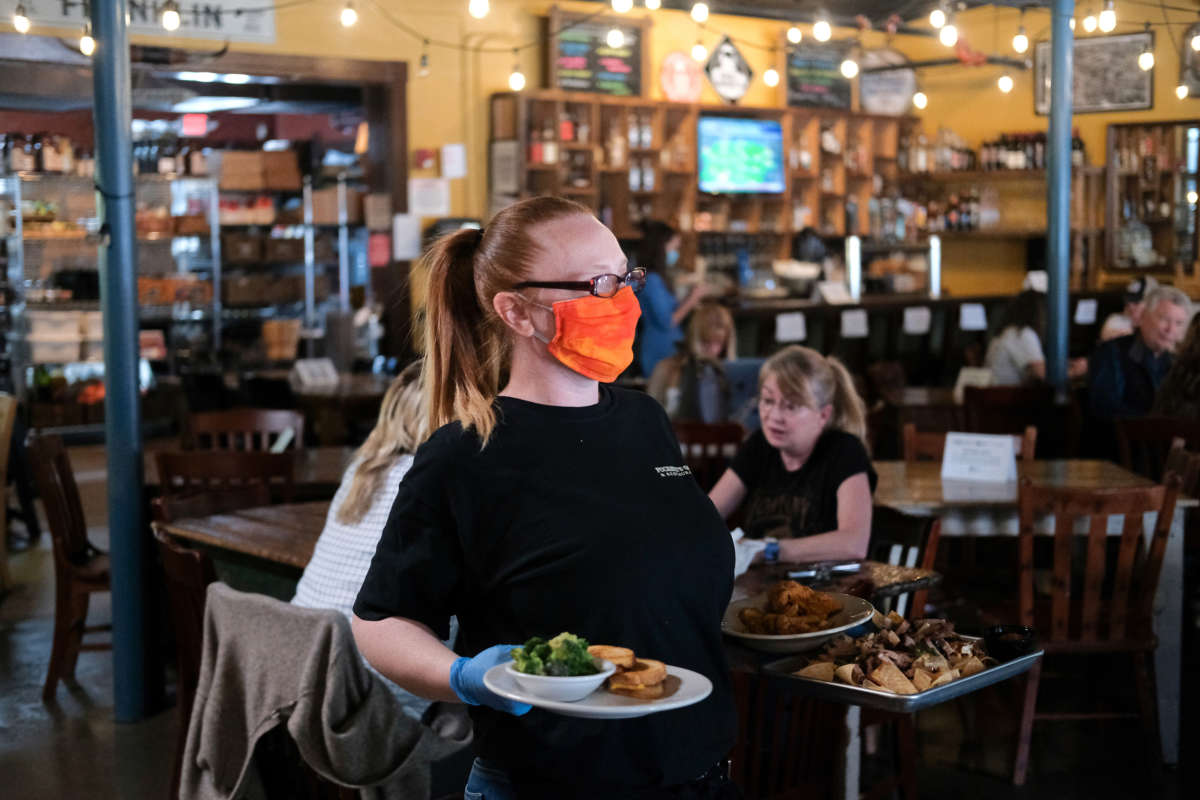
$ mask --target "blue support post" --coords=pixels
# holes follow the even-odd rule
[[[1047,324],[1045,348],[1047,381],[1059,392],[1067,387],[1067,369],[1069,310],[1070,217],[1073,62],[1073,34],[1069,25],[1074,9],[1074,0],[1053,0],[1051,31],[1051,97],[1048,139],[1047,268],[1048,273]]]
[[[138,374],[138,313],[136,289],[136,233],[134,221],[135,187],[132,167],[130,58],[126,21],[127,0],[92,0],[90,5],[96,46],[93,62],[97,202],[104,239],[98,251],[103,322],[106,395],[105,428],[107,459],[112,600],[115,715],[118,722],[134,722],[149,714],[150,683],[147,667],[147,558],[142,503],[143,476]]]

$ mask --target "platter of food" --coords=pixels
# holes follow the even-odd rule
[[[767,592],[730,603],[722,622],[722,631],[751,648],[773,653],[797,653],[816,649],[839,633],[869,621],[876,611],[869,601],[851,595],[820,592],[791,580],[775,583]]]
[[[1031,646],[1008,661],[1000,661],[990,655],[983,639],[956,634],[950,621],[938,619],[908,621],[893,612],[887,616],[875,615],[875,631],[856,638],[844,635],[833,638],[815,655],[794,656],[764,665],[765,672],[797,680],[797,688],[818,699],[875,708],[896,713],[909,713],[956,698],[1030,670],[1044,652]]]
[[[536,636],[513,650],[513,660],[493,667],[484,674],[484,686],[502,697],[568,716],[598,719],[626,719],[685,707],[703,701],[712,691],[712,682],[700,673],[638,656],[629,648],[605,645],[589,645],[587,641],[570,633],[562,633],[549,641]]]

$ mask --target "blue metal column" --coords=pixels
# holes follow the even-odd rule
[[[103,320],[106,396],[105,412],[112,594],[115,715],[118,722],[134,722],[148,715],[147,668],[146,544],[142,507],[143,468],[138,381],[138,313],[136,289],[136,242],[131,137],[131,101],[129,43],[126,22],[127,0],[91,0],[91,10],[96,46],[93,62],[97,200],[101,225],[108,238],[100,245],[99,264]]]
[[[1069,25],[1074,9],[1074,0],[1053,0],[1051,35],[1052,44],[1050,113],[1048,139],[1047,267],[1048,275],[1046,350],[1046,373],[1048,382],[1059,391],[1066,389],[1067,371],[1069,308],[1070,216],[1073,60],[1073,34]]]

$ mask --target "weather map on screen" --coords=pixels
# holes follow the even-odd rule
[[[782,132],[779,121],[731,117],[702,116],[698,121],[699,187],[703,193],[781,193],[785,190]]]

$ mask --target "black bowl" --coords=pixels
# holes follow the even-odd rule
[[[1029,654],[1037,649],[1036,631],[1031,627],[1018,625],[995,625],[984,630],[984,640],[989,654],[1001,662],[1006,662]]]

